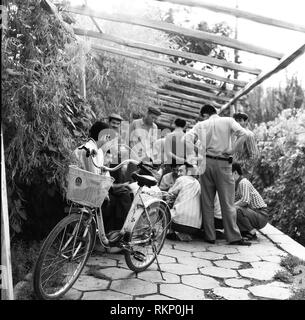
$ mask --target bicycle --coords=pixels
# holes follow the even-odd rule
[[[101,206],[97,206],[95,201],[85,199],[85,191],[82,198],[78,195],[79,199],[69,199],[72,201],[68,215],[59,222],[51,231],[43,244],[34,268],[33,279],[33,286],[36,296],[41,299],[53,300],[61,298],[73,285],[80,275],[94,247],[97,233],[101,244],[106,248],[117,247],[122,248],[127,266],[136,273],[144,271],[156,260],[162,278],[164,280],[157,256],[162,249],[171,220],[169,207],[162,199],[142,192],[144,186],[150,187],[157,185],[157,181],[153,176],[139,174],[134,172],[132,176],[139,186],[121,230],[109,232],[106,236],[105,231]],[[74,172],[69,185],[80,184],[85,177],[93,174],[70,165],[69,172]],[[129,158],[113,168],[102,166],[98,168],[109,172],[117,170],[131,161],[141,169],[148,173],[147,164]],[[100,193],[100,200],[104,201],[114,180],[112,177],[98,176],[104,185],[104,189]],[[91,181],[93,185],[97,181]]]

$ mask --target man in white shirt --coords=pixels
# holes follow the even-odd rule
[[[247,136],[247,131],[240,126],[233,118],[218,116],[215,108],[211,105],[207,104],[201,108],[200,113],[203,118],[207,117],[208,119],[197,123],[190,131],[186,133],[186,142],[191,145],[196,136],[201,144],[200,152],[203,159],[207,159],[204,167],[204,160],[201,166],[201,173],[200,177],[201,191],[201,196],[203,215],[203,225],[205,236],[205,240],[210,243],[215,243],[216,235],[214,221],[214,201],[217,190],[221,207],[225,236],[229,244],[242,245],[248,245],[252,244],[243,240],[236,222],[236,210],[234,205],[235,185],[232,170],[232,157],[234,150],[232,141],[235,134],[238,137],[237,144]]]

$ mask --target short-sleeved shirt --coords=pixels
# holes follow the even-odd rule
[[[146,156],[152,159],[153,157],[153,149],[154,143],[157,139],[158,129],[157,125],[153,122],[152,126],[148,126],[145,124],[143,119],[136,119],[131,123],[130,130],[130,137],[131,147],[133,150],[132,155],[133,159],[135,156],[141,159]]]
[[[242,178],[239,183],[236,192],[236,199],[237,201],[241,201],[247,203],[250,208],[253,209],[258,209],[267,207],[267,204],[266,204],[261,196],[251,183],[247,178]]]

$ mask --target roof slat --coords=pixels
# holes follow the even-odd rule
[[[90,9],[84,6],[79,7],[68,7],[64,10],[75,14],[79,14],[116,22],[125,23],[151,28],[158,30],[169,32],[175,34],[182,35],[196,39],[202,40],[213,43],[228,47],[274,58],[279,59],[283,58],[283,53],[281,53],[268,49],[253,45],[249,43],[244,42],[234,39],[222,36],[217,35],[207,32],[189,29],[181,27],[176,26],[172,24],[160,21],[156,21],[145,19],[138,18],[133,16],[113,14],[109,14]]]

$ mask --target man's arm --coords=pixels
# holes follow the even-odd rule
[[[242,147],[247,138],[247,137],[249,134],[247,130],[242,127],[239,123],[232,118],[230,118],[230,125],[231,129],[237,137],[237,139],[234,144],[232,152],[233,154],[242,150]]]

